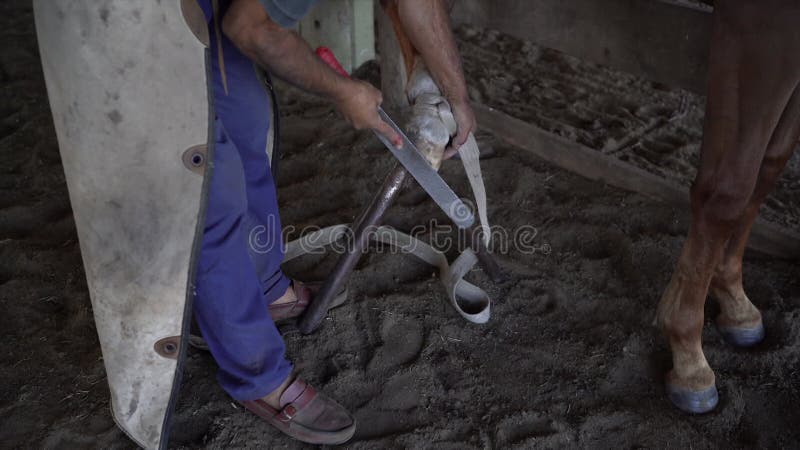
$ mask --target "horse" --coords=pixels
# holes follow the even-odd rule
[[[725,0],[716,2],[713,12],[706,111],[698,172],[690,190],[691,224],[672,276],[658,304],[656,322],[668,339],[674,367],[666,376],[667,393],[673,404],[683,411],[699,414],[713,410],[719,402],[714,373],[703,354],[701,338],[704,321],[704,305],[708,295],[718,302],[721,311],[714,321],[727,342],[737,347],[750,347],[764,339],[765,331],[761,314],[745,293],[743,286],[742,260],[749,234],[762,203],[775,184],[800,139],[800,3],[795,0]]]
[[[719,303],[721,312],[716,319],[717,327],[728,343],[740,347],[751,347],[764,339],[765,331],[761,315],[745,293],[742,280],[742,260],[750,232],[761,205],[774,186],[800,138],[800,39],[800,3],[796,0],[725,0],[714,2],[704,0],[713,10],[706,109],[699,169],[690,192],[692,222],[672,276],[658,304],[656,322],[668,339],[674,366],[665,378],[668,397],[681,410],[691,413],[704,413],[713,410],[719,402],[714,373],[703,354],[701,338],[704,321],[704,304],[709,295]],[[407,67],[413,67],[415,50],[402,33],[398,33],[400,51]],[[383,4],[390,16],[396,2],[384,0]],[[396,26],[397,18],[392,16],[392,24]]]

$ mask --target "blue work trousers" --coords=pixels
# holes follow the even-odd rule
[[[291,283],[279,268],[284,256],[276,190],[266,151],[271,101],[251,62],[224,35],[215,33],[211,1],[199,1],[208,19],[210,42],[210,71],[214,109],[214,151],[206,211],[204,233],[196,277],[195,317],[206,342],[219,367],[218,379],[222,387],[236,400],[252,400],[262,397],[277,388],[291,373],[292,365],[285,357],[285,344],[268,312],[268,305],[284,294]],[[220,21],[228,2],[220,0]]]

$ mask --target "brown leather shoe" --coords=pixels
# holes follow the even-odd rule
[[[277,410],[273,408],[263,400],[244,401],[240,402],[243,406],[289,436],[296,439],[307,443],[321,445],[334,445],[341,444],[349,440],[354,435],[356,427],[356,420],[347,410],[332,399],[317,391],[311,386],[298,378],[293,381],[286,389],[280,398],[281,409]]]
[[[290,319],[296,318],[303,314],[313,298],[319,291],[322,287],[322,283],[303,283],[293,279],[292,284],[296,297],[296,301],[278,304],[270,304],[268,308],[274,322],[278,323]],[[337,294],[332,303],[330,309],[336,308],[344,303],[347,298],[347,290],[344,289]]]

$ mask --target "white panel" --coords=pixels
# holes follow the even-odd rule
[[[162,430],[177,369],[177,360],[158,355],[153,345],[162,338],[181,335],[189,271],[201,203],[203,177],[188,170],[180,160],[183,150],[207,141],[208,121],[204,48],[184,23],[178,0],[148,1],[108,0],[102,1],[34,0],[36,25],[45,76],[109,384],[115,420],[132,438],[147,449],[162,446]]]

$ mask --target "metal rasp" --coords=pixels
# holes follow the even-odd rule
[[[442,178],[437,171],[430,165],[425,157],[386,113],[382,108],[378,107],[378,112],[382,120],[388,124],[402,139],[403,144],[401,148],[396,147],[380,133],[375,132],[376,136],[402,165],[416,180],[425,191],[444,212],[459,228],[466,229],[473,225],[475,219],[473,213]],[[341,75],[349,78],[349,75],[338,62],[331,50],[326,47],[319,47],[316,51],[317,55],[334,70]]]

